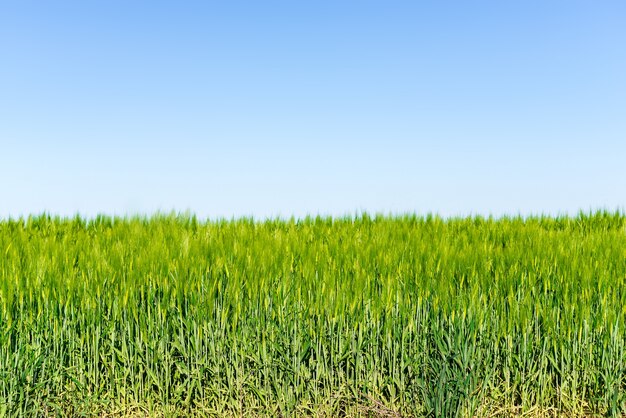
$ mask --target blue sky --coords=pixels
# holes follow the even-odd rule
[[[0,6],[0,218],[47,212],[60,215],[131,214],[189,210],[203,217],[339,215],[367,212],[457,215],[559,214],[599,208],[622,209],[626,208],[626,4],[621,1],[549,1],[403,2],[389,1],[243,2],[35,1],[4,1]]]

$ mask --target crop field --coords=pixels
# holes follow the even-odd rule
[[[0,221],[0,416],[369,416],[373,417],[558,416],[620,416],[626,412],[626,215],[604,211],[567,217],[441,218],[437,216],[367,216],[256,221],[251,219],[201,221],[190,215],[158,215],[142,218],[57,218],[46,215]]]

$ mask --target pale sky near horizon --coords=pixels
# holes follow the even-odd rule
[[[191,211],[202,217],[341,215],[368,212],[456,215],[559,214],[600,209],[626,208],[626,5],[620,1],[462,1],[177,2],[120,1],[3,2],[0,6],[0,219],[46,212],[63,216]]]

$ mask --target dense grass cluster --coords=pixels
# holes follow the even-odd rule
[[[599,212],[580,216],[486,219],[478,217],[445,220],[435,216],[370,217],[256,221],[248,220],[201,222],[189,216],[116,219],[107,217],[62,219],[45,216],[0,221],[0,414],[45,416],[107,414],[129,415],[326,416],[348,415],[473,416],[555,413],[617,415],[626,412],[626,217],[619,213]]]

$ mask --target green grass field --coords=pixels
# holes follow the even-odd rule
[[[478,218],[446,219],[414,216],[255,221],[249,219],[201,222],[190,216],[165,215],[148,218],[61,219],[44,216],[0,221],[0,416],[489,416],[620,415],[626,413],[626,215],[599,211],[574,217]]]

